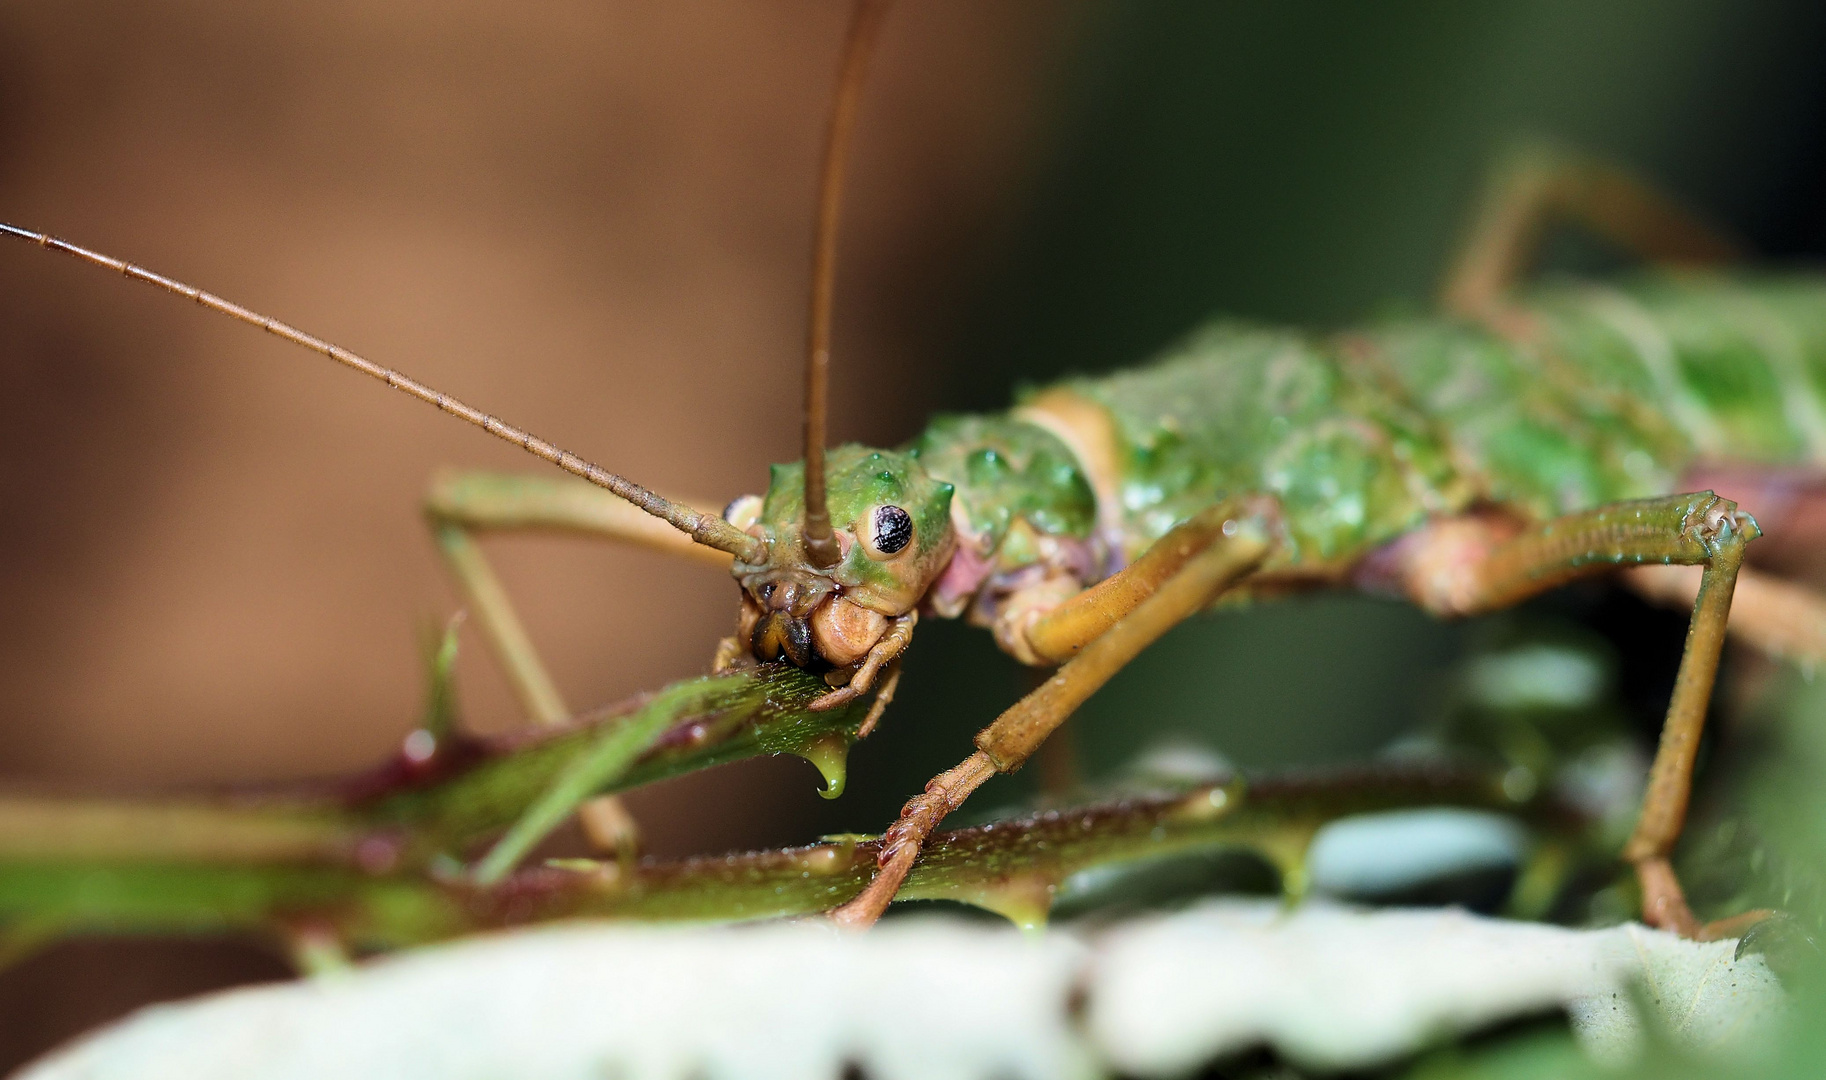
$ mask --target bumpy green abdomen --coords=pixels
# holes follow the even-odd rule
[[[1683,473],[1698,461],[1826,465],[1826,422],[1819,405],[1826,382],[1826,281],[1811,275],[1749,277],[1655,273],[1615,283],[1550,285],[1524,296],[1518,304],[1528,330],[1511,339],[1442,319],[1385,325],[1354,336],[1361,358],[1360,377],[1378,379],[1433,419],[1459,470],[1485,498],[1537,519],[1614,501],[1677,491]]]
[[[1311,565],[1350,560],[1367,548],[1417,526],[1431,514],[1449,512],[1461,504],[1443,447],[1423,418],[1374,386],[1349,377],[1328,343],[1303,335],[1236,324],[1217,324],[1199,331],[1155,364],[1106,378],[1073,380],[1065,388],[1107,410],[1118,442],[1118,487],[1131,555],[1201,508],[1232,494],[1264,491],[1280,498],[1292,546],[1287,561]]]
[[[1538,520],[1616,500],[1671,494],[1698,461],[1826,466],[1826,278],[1815,275],[1673,275],[1652,273],[1614,283],[1549,285],[1518,298],[1518,329],[1511,337],[1449,318],[1404,319],[1327,337],[1220,322],[1201,329],[1155,362],[1113,376],[1073,380],[1059,386],[1107,413],[1116,446],[1116,520],[1130,558],[1181,520],[1231,494],[1266,493],[1280,498],[1292,544],[1286,562],[1316,568],[1346,563],[1432,518],[1486,502]],[[1088,509],[1080,477],[1057,461],[1061,447],[1022,450],[1023,469],[989,470],[973,482],[965,457],[1002,438],[1003,418],[948,422],[941,455],[980,516],[1026,518],[1046,533],[1082,535]],[[1066,480],[1033,487],[1028,476]]]
[[[1826,464],[1826,417],[1820,405],[1826,385],[1826,280],[1812,274],[1647,274],[1616,285],[1570,285],[1541,291],[1533,304],[1555,329],[1561,351],[1580,358],[1614,354],[1641,373],[1636,381],[1685,437],[1691,457],[1765,464]]]

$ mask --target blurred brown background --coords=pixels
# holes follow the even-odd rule
[[[539,11],[498,4],[175,5],[16,5],[0,28],[0,203],[6,217],[129,258],[293,322],[419,377],[653,486],[722,502],[765,484],[765,464],[797,457],[799,372],[815,169],[846,8],[829,0],[724,5],[569,5]],[[418,496],[437,467],[543,468],[524,454],[310,354],[94,270],[14,244],[0,249],[4,637],[0,637],[0,765],[9,777],[128,784],[298,775],[371,763],[410,727],[421,689],[416,633],[455,607],[418,514]],[[927,362],[969,265],[1019,177],[1043,66],[1061,27],[1052,6],[958,4],[897,12],[868,94],[843,245],[836,438],[896,441],[911,432],[945,374]],[[502,567],[573,705],[596,705],[700,670],[733,616],[734,585],[716,573],[584,542],[497,543]],[[477,643],[461,673],[468,715],[484,729],[517,723],[512,703]]]
[[[848,6],[834,0],[564,4],[328,2],[263,6],[198,0],[181,4],[9,3],[0,8],[0,219],[52,232],[219,292],[395,366],[651,486],[722,502],[765,484],[765,464],[797,457],[799,370],[817,159]],[[18,244],[0,254],[0,778],[110,788],[324,773],[376,762],[411,728],[422,690],[417,634],[456,606],[416,510],[426,479],[439,467],[541,468],[523,454],[330,363],[178,301]],[[953,2],[907,4],[894,14],[871,76],[850,185],[841,261],[834,437],[894,442],[911,433],[946,373],[931,361],[1021,185],[1075,5]],[[733,617],[734,585],[713,571],[581,542],[541,539],[490,545],[573,707],[601,704],[700,670]],[[63,947],[0,979],[0,1062],[135,1000],[277,969],[233,950],[95,946]],[[813,796],[808,766],[782,760],[635,798],[654,850],[679,852],[802,839]],[[501,681],[473,638],[459,677],[469,721],[488,730],[519,722]]]

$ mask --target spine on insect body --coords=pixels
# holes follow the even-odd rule
[[[1222,320],[1201,328],[1150,364],[1109,376],[1073,379],[1030,393],[1005,416],[940,418],[908,448],[933,476],[957,486],[952,515],[969,586],[994,578],[1005,595],[1027,578],[1076,575],[1083,585],[1119,568],[1180,521],[1232,494],[1269,494],[1281,503],[1284,534],[1276,569],[1291,576],[1335,577],[1364,555],[1434,519],[1483,505],[1534,521],[1607,502],[1672,493],[1698,463],[1826,468],[1826,277],[1810,274],[1654,274],[1614,282],[1552,284],[1521,296],[1503,333],[1448,318],[1408,318],[1325,336]],[[959,589],[933,599],[941,614],[956,614],[965,601]]]

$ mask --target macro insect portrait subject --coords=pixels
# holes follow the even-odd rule
[[[433,481],[423,509],[466,616],[461,632],[487,644],[513,702],[536,725],[562,732],[579,719],[477,540],[518,531],[584,533],[678,556],[734,576],[734,619],[706,660],[711,688],[769,679],[765,707],[842,735],[756,736],[755,748],[809,756],[841,789],[841,746],[899,722],[895,698],[916,680],[921,638],[937,620],[958,619],[984,629],[980,642],[1041,673],[1013,706],[983,710],[976,735],[859,851],[854,889],[814,906],[840,925],[862,930],[888,910],[942,822],[991,777],[1020,770],[1081,705],[1173,627],[1208,610],[1266,606],[1327,589],[1398,599],[1445,619],[1496,612],[1575,581],[1603,575],[1690,618],[1639,818],[1621,852],[1644,921],[1693,939],[1735,936],[1771,914],[1762,908],[1694,914],[1672,863],[1727,637],[1777,661],[1810,667],[1826,654],[1826,603],[1800,578],[1825,447],[1826,282],[1808,270],[1754,269],[1739,238],[1664,192],[1654,178],[1573,141],[1528,143],[1498,158],[1441,273],[1436,308],[1307,330],[1262,317],[1201,318],[1107,373],[1034,382],[1002,409],[939,413],[914,435],[888,444],[832,439],[831,381],[843,379],[845,178],[869,143],[872,54],[889,46],[905,12],[868,0],[832,35],[822,156],[807,154],[809,300],[802,378],[781,361],[744,360],[745,377],[771,384],[769,420],[793,428],[780,387],[801,391],[801,452],[727,505],[665,496],[611,459],[572,452],[554,431],[511,422],[375,359],[255,310],[224,284],[199,288],[88,243],[78,227],[8,224],[6,235],[160,288],[373,376],[574,475],[447,472]],[[666,691],[544,784],[537,798],[432,853],[416,835],[366,833],[352,857],[374,874],[420,859],[447,886],[481,896],[518,878],[535,849],[574,812],[609,866],[634,872],[648,822],[608,794],[653,773],[658,752],[675,774],[718,762],[716,721],[679,733],[679,716],[718,717],[739,707],[705,689]],[[1604,240],[1623,265],[1605,274],[1536,280],[1542,241],[1578,230]],[[467,766],[463,740],[440,728],[400,760],[425,766],[386,797],[446,781]],[[299,924],[295,948],[336,947],[334,927]]]

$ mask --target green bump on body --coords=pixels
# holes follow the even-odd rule
[[[1221,322],[1196,332],[1156,364],[1101,379],[1073,380],[1065,387],[1109,410],[1123,457],[1120,488],[1131,556],[1197,511],[1236,493],[1270,493],[1280,498],[1292,547],[1290,561],[1319,562],[1347,559],[1420,523],[1428,513],[1455,509],[1451,468],[1438,442],[1422,420],[1366,382],[1352,379],[1327,344],[1300,334]]]
[[[1515,303],[1527,331],[1511,338],[1448,318],[1403,318],[1330,338],[1224,320],[1207,324],[1151,363],[1105,377],[1068,380],[1062,388],[1107,410],[1118,446],[1121,539],[1130,558],[1199,510],[1237,493],[1270,493],[1280,499],[1290,543],[1285,564],[1341,565],[1428,520],[1486,501],[1538,521],[1613,501],[1666,495],[1698,460],[1826,465],[1826,280],[1807,274],[1672,274],[1656,271],[1608,284],[1551,284],[1523,294]],[[941,417],[911,447],[932,473],[958,484],[959,503],[975,531],[1006,547],[996,564],[1005,568],[1033,558],[1033,537],[1009,526],[1024,518],[1039,535],[1082,535],[1096,516],[1094,500],[1067,452],[1044,432],[1002,417]]]
[[[1071,451],[1057,437],[1034,425],[999,416],[940,415],[907,448],[931,474],[957,484],[960,510],[974,537],[992,549],[999,546],[1015,520],[1025,520],[1039,534],[1084,538],[1090,534],[1096,522],[1096,501],[1091,486]]]
[[[1697,461],[1826,465],[1826,282],[1813,275],[1650,273],[1607,284],[1551,284],[1519,295],[1511,337],[1446,317],[1398,319],[1330,337],[1219,320],[1197,330],[1151,363],[1104,377],[1071,379],[1056,387],[1105,410],[1115,442],[1117,506],[1101,515],[1083,466],[1056,435],[1012,416],[940,416],[901,452],[844,445],[831,452],[832,519],[849,523],[875,503],[894,502],[913,512],[921,536],[934,537],[954,518],[969,545],[1003,575],[1043,559],[1049,538],[1090,539],[1103,519],[1118,529],[1118,563],[1135,557],[1176,525],[1230,495],[1267,494],[1280,500],[1288,542],[1276,564],[1319,570],[1341,567],[1423,523],[1487,502],[1537,522],[1609,502],[1667,494]],[[802,510],[800,465],[776,466],[762,517],[771,523],[796,522]],[[888,571],[853,551],[834,577],[888,591]]]

